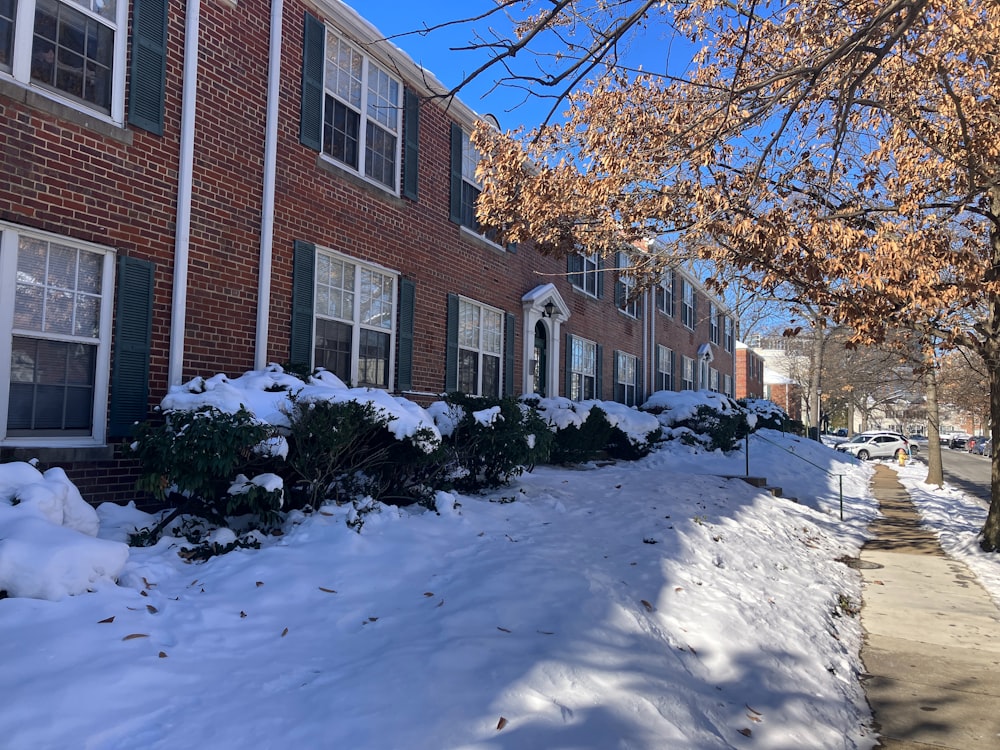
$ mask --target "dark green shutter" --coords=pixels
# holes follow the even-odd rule
[[[458,224],[462,224],[462,208],[461,204],[462,190],[462,129],[457,123],[451,123],[450,139],[450,220]]]
[[[135,422],[144,420],[148,414],[149,380],[149,360],[151,344],[152,310],[155,265],[148,261],[122,256],[118,260],[117,299],[115,315],[115,338],[111,379],[108,433],[109,437],[124,437],[130,435]]]
[[[596,347],[596,394],[595,398],[599,400],[603,400],[603,346],[599,344]]]
[[[133,25],[131,43],[131,63],[129,81],[129,113],[128,120],[130,124],[158,135],[163,135],[167,42],[167,0],[133,0]]]
[[[306,146],[316,151],[320,151],[322,147],[323,85],[325,58],[325,27],[322,21],[308,13],[304,13],[302,85],[300,119],[300,141]]]
[[[419,131],[419,125],[420,103],[419,98],[411,89],[404,89],[404,127],[405,145],[403,165],[403,195],[415,201],[418,199]]]
[[[618,365],[618,354],[617,350],[613,350],[612,370],[613,390],[612,400],[619,401]]]
[[[626,289],[624,284],[618,279],[615,286],[615,306],[622,310],[625,306],[626,296]]]
[[[290,351],[289,357],[291,364],[308,369],[312,364],[314,321],[315,245],[297,239],[294,244],[292,292],[292,305]]]
[[[636,358],[636,379],[635,386],[636,400],[635,405],[638,406],[645,402],[644,392],[645,378],[644,364],[642,358]]]
[[[583,272],[584,268],[584,257],[578,253],[571,253],[567,258],[567,273],[569,281],[572,285],[581,288],[584,286]]]
[[[516,254],[518,250],[518,243],[514,242],[510,242],[505,246],[508,253]]]
[[[447,300],[445,383],[445,392],[450,393],[457,391],[458,387],[458,333],[459,299],[457,295],[448,294]]]
[[[676,364],[676,354],[672,348],[670,351],[670,377],[669,390],[677,390],[676,383],[677,385]]]
[[[565,337],[564,377],[564,397],[571,398],[572,388],[572,346],[573,338],[571,334],[567,333]]]
[[[505,378],[504,391],[505,395],[510,396],[514,395],[514,372],[515,350],[515,330],[516,320],[514,314],[505,313]]]
[[[675,317],[676,313],[678,292],[678,280],[676,271],[672,271],[671,276],[671,300],[669,313],[671,317]]]
[[[603,259],[599,257],[597,261],[597,298],[603,298],[604,294],[604,266]]]
[[[414,333],[415,283],[408,279],[400,279],[399,302],[398,352],[396,390],[401,391],[407,391],[412,389],[412,368]]]

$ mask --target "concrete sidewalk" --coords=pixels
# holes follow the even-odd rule
[[[957,750],[1000,749],[1000,612],[964,564],[944,555],[934,535],[920,526],[917,512],[892,469],[880,463],[873,481],[873,491],[885,516],[871,526],[875,537],[865,545],[860,557],[865,597],[860,617],[867,636],[861,654],[868,674],[863,681],[883,744],[887,750],[931,750],[938,747]]]

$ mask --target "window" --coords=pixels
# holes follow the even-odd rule
[[[322,151],[343,166],[395,192],[398,188],[400,159],[399,155],[403,88],[399,81],[333,31],[326,30],[326,46],[322,144]]]
[[[723,375],[724,383],[724,392],[727,396],[732,397],[734,396],[733,391],[733,386],[732,377],[728,374]]]
[[[504,351],[503,340],[504,320],[502,311],[462,298],[458,302],[458,389],[463,393],[487,397],[501,397],[503,385],[501,363]]]
[[[390,271],[362,264],[330,251],[318,250],[316,259],[315,280],[315,317],[314,364],[332,372],[350,385],[389,388],[393,347],[396,289],[396,275]]]
[[[682,361],[681,390],[693,390],[695,387],[695,364],[694,359],[684,356]]]
[[[104,441],[109,372],[113,287],[114,254],[103,248],[75,243],[66,239],[0,226],[0,353],[10,364],[9,371],[0,370],[0,435],[4,440],[66,438],[74,441]]]
[[[732,353],[734,344],[734,320],[728,316],[724,316],[723,320],[724,336],[723,341],[725,351]]]
[[[658,310],[667,315],[673,317],[674,313],[674,291],[675,275],[673,269],[669,269],[665,271],[661,280],[655,289],[656,303]]]
[[[683,325],[692,330],[695,328],[695,293],[693,285],[687,279],[682,279],[682,321]]]
[[[719,378],[719,371],[714,368],[709,368],[709,388],[711,391],[718,392],[720,383]]]
[[[657,361],[656,390],[665,390],[670,391],[674,390],[674,373],[675,353],[667,347],[662,345],[657,345]]]
[[[111,0],[79,0],[75,3],[56,0],[21,0],[22,8],[10,0],[0,0],[0,68],[22,84],[48,92],[90,111],[95,111],[121,121],[123,113],[124,67],[124,31],[127,19],[128,3]]]
[[[599,261],[597,253],[587,253],[579,252],[568,257],[568,268],[570,284],[595,297],[601,297],[601,291]]]
[[[597,381],[597,346],[595,342],[573,336],[571,339],[570,386],[568,397],[574,401],[580,401],[598,398],[596,387]]]
[[[476,175],[476,169],[481,158],[480,154],[471,142],[469,134],[454,122],[451,129],[451,169],[452,173],[450,205],[450,219],[491,242],[496,242],[496,232],[492,229],[484,230],[476,216],[476,204],[483,187]],[[513,246],[507,248],[513,250]]]
[[[709,310],[710,342],[718,345],[720,342],[719,311],[714,303],[709,303]]]
[[[616,352],[616,366],[615,401],[631,406],[636,405],[638,396],[638,374],[637,357],[623,352]]]
[[[619,271],[619,276],[617,284],[617,304],[620,310],[631,317],[639,318],[639,304],[636,280],[625,271],[630,267],[629,257],[624,253],[619,252],[617,256]]]

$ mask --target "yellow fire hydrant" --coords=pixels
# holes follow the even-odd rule
[[[906,465],[907,454],[905,450],[899,449],[897,452],[898,464],[902,467]]]

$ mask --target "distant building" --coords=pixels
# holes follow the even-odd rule
[[[764,359],[754,350],[739,340],[736,345],[736,398],[743,398],[749,397],[758,398],[763,398],[765,393],[764,372]]]

